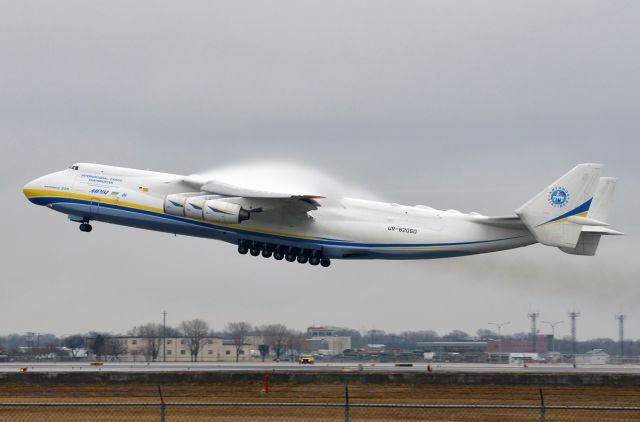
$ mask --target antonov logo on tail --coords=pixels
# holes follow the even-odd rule
[[[607,228],[608,209],[612,201],[616,179],[601,176],[602,165],[596,164],[580,164],[517,209],[512,216],[491,217],[475,213],[465,214],[454,210],[444,211],[422,206],[408,206],[354,199],[341,199],[337,205],[325,203],[323,196],[301,192],[287,193],[256,190],[196,176],[185,176],[103,165],[81,163],[29,182],[22,190],[30,201],[68,215],[71,221],[80,222],[80,230],[90,232],[92,220],[170,233],[216,239],[237,245],[239,253],[328,267],[331,259],[422,259],[452,257],[492,252],[525,246],[539,242],[576,255],[594,255],[601,235],[623,234]],[[94,180],[108,180],[120,195],[107,196],[109,190],[89,188]],[[61,185],[75,187],[64,191],[50,188]],[[549,211],[549,203],[564,210]],[[94,193],[107,195],[95,198]]]
[[[549,200],[550,204],[556,207],[561,207],[565,206],[568,202],[569,198],[569,192],[563,187],[554,187],[549,194]]]

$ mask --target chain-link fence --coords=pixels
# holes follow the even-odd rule
[[[535,421],[640,421],[640,407],[591,406],[493,405],[450,405],[345,403],[330,403],[206,402],[192,402],[74,403],[41,403],[0,403],[0,421],[53,421],[123,421],[127,420],[171,422],[204,421],[301,421],[317,422],[326,421]]]

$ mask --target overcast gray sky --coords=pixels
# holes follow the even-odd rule
[[[33,331],[63,334],[93,330],[123,332],[135,325],[160,319],[164,308],[170,324],[199,316],[219,330],[229,321],[244,320],[257,324],[280,322],[302,330],[312,323],[387,330],[434,329],[443,334],[457,328],[473,333],[490,321],[511,321],[505,332],[528,331],[527,311],[538,310],[541,320],[563,320],[573,306],[580,311],[578,338],[616,337],[615,312],[628,313],[627,334],[640,339],[640,266],[638,224],[640,101],[640,3],[636,1],[506,1],[268,1],[134,1],[0,1],[0,154],[1,230],[0,333]],[[596,258],[571,256],[542,245],[488,255],[417,262],[370,261],[364,262],[337,261],[328,269],[241,256],[233,246],[209,240],[174,236],[96,223],[91,234],[82,233],[65,216],[28,203],[20,190],[27,181],[82,160],[185,174],[231,167],[261,179],[284,184],[282,171],[262,171],[284,163],[303,170],[285,175],[313,188],[331,185],[369,198],[500,215],[508,214],[578,162],[603,162],[606,174],[621,178],[610,222],[627,236],[602,239]],[[563,324],[558,334],[568,335],[569,324]]]

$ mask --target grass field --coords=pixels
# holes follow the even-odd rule
[[[481,386],[447,385],[351,384],[349,390],[351,403],[472,404],[538,405],[540,401],[539,388],[532,386],[507,386],[485,385]],[[181,383],[161,386],[167,403],[178,402],[344,402],[344,384],[271,384],[269,393],[264,392],[262,383],[201,384]],[[86,384],[69,385],[57,384],[24,384],[0,384],[0,403],[49,402],[159,402],[157,385],[130,383]],[[302,421],[343,420],[344,408],[221,407],[187,408],[168,406],[167,421],[270,421],[281,420]],[[351,420],[391,421],[408,420],[453,421],[479,421],[540,420],[539,412],[535,410],[493,409],[472,410],[464,409],[372,409],[352,408]],[[159,407],[57,408],[5,408],[0,405],[0,421],[86,421],[91,420],[120,421],[124,420],[159,421]],[[640,406],[640,387],[548,387],[543,389],[546,405],[622,406]],[[609,420],[640,421],[640,412],[562,412],[549,410],[547,414],[547,421],[605,421]]]

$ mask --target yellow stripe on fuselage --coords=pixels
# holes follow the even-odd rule
[[[93,201],[142,210],[161,214],[172,215],[165,213],[162,209],[131,202],[100,196],[94,196],[64,191],[49,190],[41,189],[24,189],[23,192],[27,198],[36,197],[56,197],[89,201]],[[188,217],[180,217],[185,219],[205,223],[214,227],[227,227],[252,232],[287,237],[311,240],[323,240],[314,236],[301,235],[269,230],[259,229],[233,224],[221,223],[216,223],[204,220]]]

